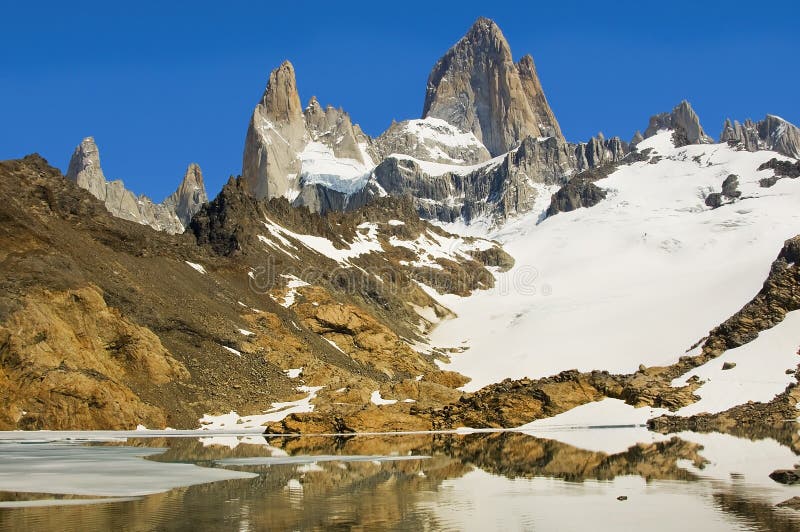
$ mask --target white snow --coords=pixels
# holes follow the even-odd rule
[[[403,261],[407,265],[420,268],[425,267],[442,271],[442,266],[435,261],[438,259],[444,259],[454,261],[460,261],[464,259],[471,260],[470,251],[479,251],[490,249],[494,244],[488,240],[478,239],[468,242],[465,238],[456,236],[451,237],[439,235],[432,231],[428,230],[412,241],[400,239],[394,236],[390,237],[389,244],[394,247],[403,247],[411,250],[418,258],[410,263]]]
[[[392,219],[387,222],[389,226],[400,226],[405,225],[405,222],[404,222],[400,220]]]
[[[283,301],[280,303],[283,307],[288,308],[294,304],[299,288],[310,285],[310,284],[295,276],[290,274],[285,274],[281,276],[287,279],[286,292],[283,297]]]
[[[754,401],[767,402],[783,391],[790,384],[796,381],[794,374],[786,374],[786,369],[796,369],[800,359],[798,352],[800,345],[800,311],[794,311],[787,314],[784,320],[773,328],[761,332],[756,339],[742,346],[727,351],[718,357],[674,380],[672,386],[683,386],[690,377],[697,376],[705,383],[694,393],[702,399],[677,411],[675,415],[688,416],[700,413],[718,413],[742,403],[742,398]],[[722,365],[726,362],[733,362],[737,366],[728,370],[722,370]]]
[[[293,379],[298,378],[302,373],[303,369],[302,367],[300,368],[292,368],[284,371],[287,377]]]
[[[243,417],[231,410],[228,414],[216,415],[205,414],[199,421],[202,430],[246,430],[260,427],[269,422],[280,421],[290,414],[313,412],[314,406],[311,402],[323,386],[316,387],[300,386],[296,390],[309,394],[304,398],[294,401],[272,403],[271,408],[262,413]]]
[[[394,158],[400,160],[407,160],[416,163],[422,170],[426,174],[431,177],[437,177],[449,173],[460,175],[465,175],[482,168],[492,168],[503,162],[507,154],[504,154],[484,162],[472,165],[449,164],[426,161],[405,154],[393,153],[386,158]]]
[[[361,154],[364,162],[353,159],[336,157],[332,149],[323,143],[313,141],[308,143],[298,157],[301,163],[300,179],[303,185],[320,184],[328,188],[347,194],[352,194],[362,189],[366,184],[375,165],[369,156],[363,148]]]
[[[348,247],[341,249],[335,247],[332,241],[327,238],[311,235],[295,233],[267,219],[263,224],[269,228],[273,236],[281,241],[283,246],[290,246],[297,249],[286,237],[290,237],[296,240],[309,249],[326,256],[338,262],[344,266],[351,266],[348,260],[364,254],[384,251],[378,239],[378,224],[366,222],[359,225],[356,237],[352,243],[348,243]]]
[[[431,345],[449,347],[467,345],[468,351],[454,356],[446,367],[473,378],[465,388],[470,391],[505,378],[543,377],[574,368],[581,370],[604,369],[614,372],[632,372],[642,363],[649,366],[674,363],[686,349],[739,309],[758,292],[784,240],[800,232],[800,180],[781,180],[769,189],[759,187],[758,179],[772,173],[755,171],[759,165],[773,157],[783,158],[776,153],[735,151],[724,145],[704,145],[673,148],[668,131],[642,142],[640,151],[653,146],[663,158],[657,165],[643,162],[621,168],[597,184],[608,191],[608,197],[596,206],[558,214],[537,225],[538,212],[531,213],[488,235],[500,241],[517,262],[509,272],[497,274],[496,287],[465,297],[434,295],[459,316],[438,326],[431,335]],[[721,188],[721,183],[731,172],[738,175],[744,199],[711,211],[704,203],[704,193]]]
[[[397,403],[398,401],[394,399],[383,399],[379,390],[376,390],[372,392],[370,400],[374,404],[379,406],[384,405],[388,405]]]
[[[238,329],[238,332],[243,335],[246,336],[255,336],[255,333],[251,331],[244,329]]]
[[[185,261],[186,264],[197,271],[202,274],[206,274],[207,273],[205,269],[202,265],[188,261]]]
[[[241,357],[242,355],[243,354],[239,351],[233,348],[226,346],[220,346],[222,347],[229,352],[237,356]]]

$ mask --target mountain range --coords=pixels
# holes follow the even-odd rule
[[[701,422],[727,425],[793,416],[798,399],[796,313],[800,305],[800,211],[800,129],[773,114],[758,122],[726,122],[716,143],[686,100],[653,118],[628,141],[599,134],[585,142],[567,141],[549,104],[531,55],[516,60],[496,23],[481,17],[433,66],[426,86],[421,117],[394,123],[378,137],[367,136],[345,111],[312,99],[302,106],[293,65],[288,60],[272,71],[246,129],[241,171],[209,202],[199,165],[191,163],[175,192],[159,204],[105,177],[95,139],[88,137],[75,149],[65,177],[37,155],[0,163],[3,293],[0,302],[0,394],[8,408],[0,414],[0,429],[150,428],[242,428],[280,432],[334,432],[519,426],[603,400],[620,401],[660,427]]]

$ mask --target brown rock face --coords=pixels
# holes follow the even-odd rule
[[[143,401],[128,386],[138,381],[159,384],[189,379],[189,373],[162,345],[158,337],[149,330],[127,320],[115,309],[107,307],[99,290],[92,285],[86,288],[59,292],[46,292],[26,298],[25,306],[10,317],[0,329],[0,379],[4,384],[0,390],[6,412],[0,419],[0,426],[7,428],[20,426],[25,428],[76,429],[99,426],[116,429],[133,429],[139,424],[164,427],[166,420],[164,411]]]
[[[443,119],[465,132],[472,131],[494,157],[515,147],[524,137],[561,136],[559,127],[545,98],[530,56],[515,64],[508,44],[498,26],[489,19],[479,18],[464,37],[455,44],[435,65],[428,80],[423,116]]]
[[[300,167],[296,155],[304,148],[306,135],[304,118],[296,84],[294,68],[290,62],[286,61],[271,73],[266,89],[251,118],[245,142],[242,170],[242,176],[251,194],[258,198],[269,198],[283,196],[290,187],[286,177],[290,174],[297,175]]]

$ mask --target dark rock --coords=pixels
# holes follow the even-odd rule
[[[740,197],[741,193],[738,189],[739,183],[738,176],[734,174],[731,174],[727,176],[722,185],[722,195],[727,198],[732,199]]]
[[[800,470],[795,469],[793,470],[786,469],[782,470],[777,470],[771,473],[769,476],[771,479],[777,482],[788,485],[797,483],[800,479]]]
[[[628,497],[623,495],[619,496],[617,498],[618,501],[624,501],[628,500]]]
[[[734,368],[735,366],[736,368],[736,363],[732,362],[726,362],[728,361],[724,362],[722,366],[722,370],[729,370]]]
[[[705,204],[713,209],[719,208],[722,204],[722,193],[710,193],[705,200]]]

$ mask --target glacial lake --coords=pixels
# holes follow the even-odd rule
[[[142,530],[553,530],[800,530],[800,511],[776,505],[800,494],[800,485],[786,486],[769,479],[771,471],[794,467],[800,460],[794,450],[800,446],[797,426],[788,426],[777,434],[743,437],[712,433],[657,434],[640,427],[574,429],[567,427],[538,432],[380,434],[349,437],[316,436],[267,438],[259,434],[133,433],[0,433],[0,530]]]

